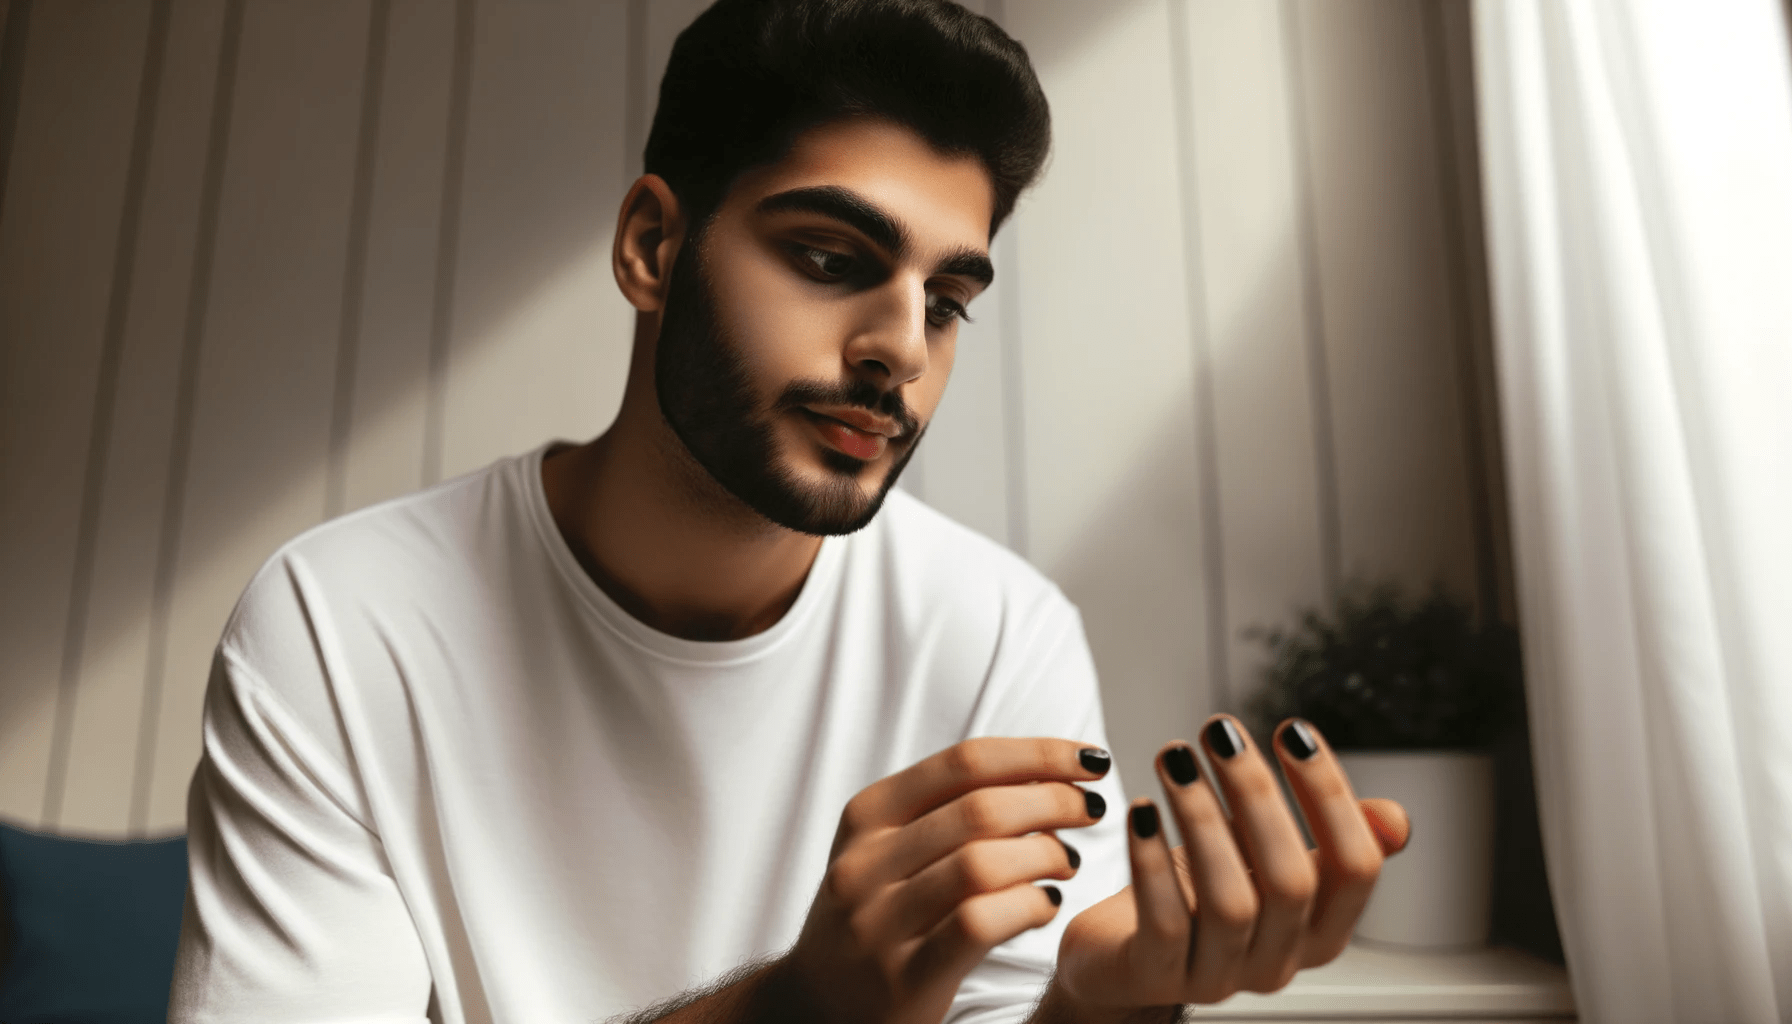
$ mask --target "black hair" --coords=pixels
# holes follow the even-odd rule
[[[718,0],[680,34],[671,52],[644,157],[644,170],[666,179],[698,233],[742,172],[780,160],[805,130],[852,117],[881,117],[909,127],[944,154],[976,156],[988,171],[996,194],[990,233],[1006,219],[1020,193],[1037,178],[1051,145],[1049,107],[1023,47],[992,21],[947,0]]]

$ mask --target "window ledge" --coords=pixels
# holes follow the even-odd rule
[[[1575,1019],[1575,1009],[1565,970],[1510,948],[1488,948],[1449,952],[1414,952],[1356,942],[1330,964],[1300,972],[1284,990],[1268,995],[1242,993],[1217,1005],[1188,1008],[1183,1022],[1236,1021],[1360,1021],[1368,1018],[1413,1021],[1493,1020],[1558,1022]]]

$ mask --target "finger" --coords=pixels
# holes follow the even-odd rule
[[[1382,798],[1359,799],[1359,805],[1385,856],[1390,856],[1403,850],[1411,839],[1411,822],[1402,805],[1393,800]]]
[[[1371,893],[1382,866],[1383,851],[1345,775],[1316,728],[1298,718],[1283,722],[1276,732],[1276,752],[1315,839],[1319,882],[1308,932],[1310,949],[1305,952],[1303,966],[1328,962],[1343,950]]]
[[[977,840],[1023,835],[1034,832],[1088,827],[1105,814],[1105,803],[1100,795],[1069,784],[1052,782],[1039,784],[984,787],[964,794],[868,846],[864,855],[881,862],[869,875],[886,882],[907,878],[964,845]]]
[[[1133,967],[1145,977],[1173,986],[1185,974],[1189,958],[1190,927],[1192,911],[1176,878],[1159,808],[1149,799],[1141,798],[1130,805],[1128,813],[1129,856],[1138,930],[1132,951]]]
[[[981,894],[962,902],[916,946],[905,967],[905,980],[912,989],[926,989],[947,978],[955,988],[961,978],[984,959],[989,950],[1025,931],[1045,925],[1055,917],[1062,898],[1057,887],[1022,883],[997,892]]]
[[[1158,755],[1158,773],[1182,839],[1184,856],[1194,892],[1195,926],[1193,954],[1188,973],[1188,990],[1185,1001],[1203,1003],[1220,1001],[1235,992],[1259,911],[1259,898],[1228,821],[1209,782],[1201,776],[1193,749],[1180,741],[1169,745]]]
[[[1271,769],[1245,733],[1229,715],[1213,717],[1203,731],[1203,740],[1232,812],[1232,818],[1259,896],[1259,915],[1239,978],[1241,989],[1268,993],[1282,988],[1302,964],[1300,946],[1305,935],[1312,901],[1317,891],[1318,875],[1304,840]]]
[[[843,820],[854,829],[907,824],[924,814],[978,788],[1041,781],[1086,782],[1104,777],[1112,763],[1106,750],[1064,739],[985,737],[962,741],[868,787],[849,801]]]
[[[1023,883],[1052,879],[1065,880],[1074,876],[1073,848],[1050,835],[1036,835],[977,841],[962,846],[902,883],[889,888],[888,895],[867,909],[884,919],[872,927],[873,932],[891,944],[929,932],[965,900]]]

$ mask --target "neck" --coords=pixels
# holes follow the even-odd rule
[[[600,588],[634,617],[663,633],[690,640],[729,640],[754,635],[778,622],[795,601],[818,552],[822,539],[790,531],[765,520],[707,474],[670,430],[649,391],[646,402],[632,379],[620,415],[608,432],[586,444],[550,452],[542,464],[543,482],[552,518],[580,564]]]

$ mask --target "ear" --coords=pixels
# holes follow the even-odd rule
[[[648,174],[638,178],[624,199],[619,215],[613,247],[613,270],[621,292],[638,311],[653,312],[662,308],[670,278],[670,271],[686,227],[679,202],[667,183],[659,175]]]

